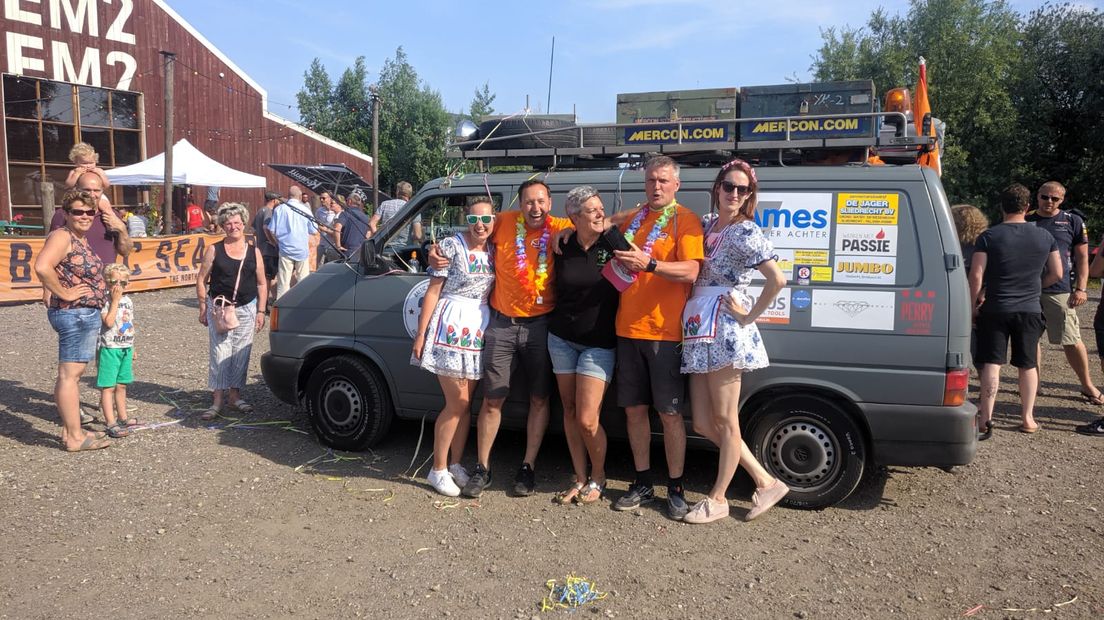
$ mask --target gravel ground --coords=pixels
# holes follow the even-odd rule
[[[993,440],[982,444],[974,464],[953,470],[892,468],[873,471],[852,499],[823,511],[775,510],[752,524],[738,520],[749,506],[746,480],[733,487],[734,518],[704,528],[670,522],[656,505],[623,515],[604,505],[557,507],[549,499],[568,480],[569,462],[561,437],[550,436],[537,468],[538,495],[520,500],[505,495],[524,443],[522,435],[504,432],[492,466],[499,477],[480,502],[441,502],[412,471],[428,452],[426,442],[415,460],[420,424],[398,423],[376,452],[332,457],[309,432],[303,413],[272,398],[262,382],[257,364],[268,338],[257,339],[246,396],[259,410],[245,423],[202,424],[195,415],[206,404],[207,334],[198,324],[190,288],[135,295],[140,328],[133,399],[143,422],[182,422],[136,433],[104,451],[70,455],[59,449],[57,418],[51,398],[57,341],[39,305],[0,308],[9,339],[0,347],[0,550],[0,618],[94,617],[459,617],[526,618],[566,613],[539,611],[546,581],[574,574],[592,579],[607,597],[585,607],[597,616],[616,617],[962,617],[969,611],[982,618],[1101,617],[1104,613],[1104,484],[1104,442],[1071,432],[1098,412],[1076,398],[1077,384],[1057,347],[1047,347],[1037,419],[1046,427],[1037,435],[1018,434],[1013,374],[1005,373]],[[691,452],[687,486],[692,501],[708,488],[716,462],[712,453]],[[632,462],[626,444],[615,444],[609,458],[613,498],[627,487]],[[92,403],[96,394],[86,377],[82,400]]]

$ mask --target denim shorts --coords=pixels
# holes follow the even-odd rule
[[[49,308],[48,318],[51,325],[58,334],[58,361],[65,363],[88,363],[96,357],[97,343],[101,325],[101,310],[96,308],[81,308],[63,309]]]
[[[616,357],[615,350],[596,347],[590,347],[565,340],[549,332],[548,337],[548,352],[551,359],[554,374],[579,374],[595,378],[608,383],[612,380]]]

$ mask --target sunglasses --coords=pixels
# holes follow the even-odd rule
[[[748,195],[750,192],[750,185],[737,185],[726,180],[721,182],[720,186],[723,191],[727,193],[737,192],[740,195]]]
[[[68,213],[74,216],[94,216],[97,212],[96,210],[78,209],[69,209]]]
[[[1039,198],[1046,201],[1051,201],[1055,202],[1063,200],[1063,196],[1045,195],[1040,195]]]
[[[480,223],[487,225],[494,223],[495,215],[478,215],[470,214],[466,216],[467,225],[474,225]]]
[[[108,285],[113,286],[117,284],[119,284],[123,286],[125,286],[130,282],[127,280],[108,280],[107,283]]]

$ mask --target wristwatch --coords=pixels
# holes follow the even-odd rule
[[[653,256],[649,262],[645,270],[645,271],[650,273],[655,271],[657,267],[657,261]]]
[[[1073,289],[1077,292],[1083,292],[1083,293],[1087,292],[1087,289],[1077,288]]]

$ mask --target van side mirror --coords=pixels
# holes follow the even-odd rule
[[[360,250],[360,262],[363,270],[368,273],[379,268],[379,259],[374,240],[369,239],[362,244]]]

